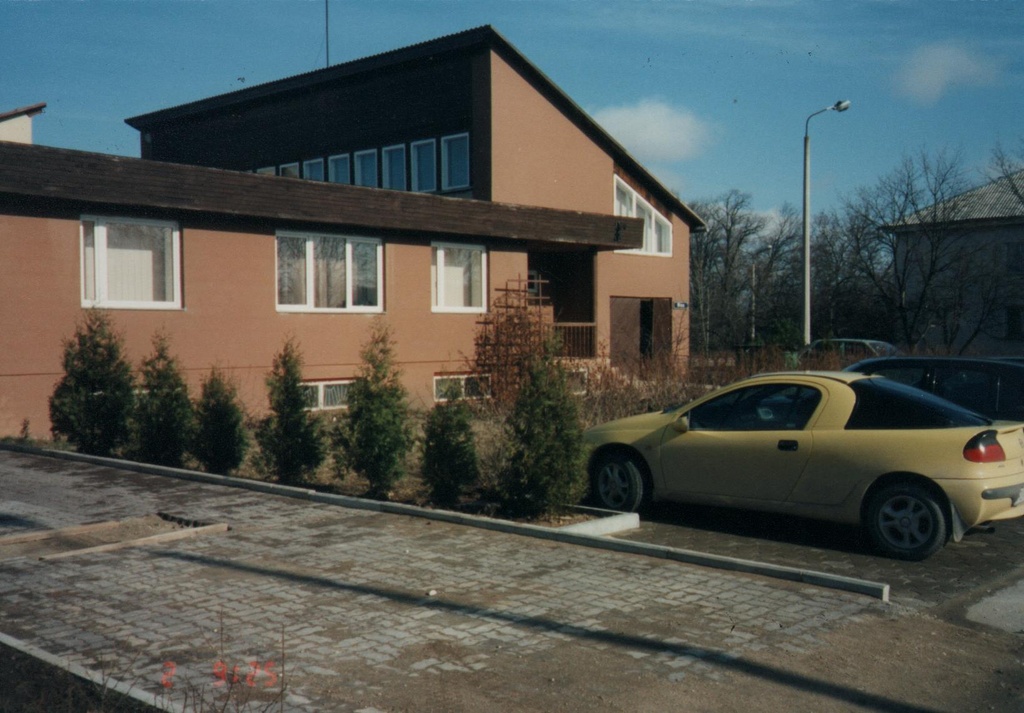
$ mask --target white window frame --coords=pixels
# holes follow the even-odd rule
[[[644,218],[644,227],[643,244],[641,248],[615,251],[620,253],[656,256],[661,257],[672,257],[673,251],[673,232],[671,222],[662,215],[647,201],[621,179],[617,175],[614,179],[613,196],[613,204],[614,214],[626,217]],[[623,191],[628,195],[627,205],[623,205],[619,198],[619,191]],[[659,244],[659,235],[664,235],[667,243],[667,250],[663,250]],[[659,227],[663,232],[659,234]]]
[[[323,181],[325,177],[324,168],[324,162],[322,158],[317,158],[304,161],[302,164],[302,176],[304,179],[311,180]],[[311,177],[310,173],[316,167],[320,177]]]
[[[353,163],[353,184],[358,186],[371,187],[375,188],[380,186],[380,173],[377,160],[377,149],[366,150],[355,152]],[[374,179],[373,183],[363,183],[361,158],[364,158],[372,156],[374,169]]]
[[[384,147],[382,150],[381,186],[386,189],[395,190],[407,190],[408,182],[406,168],[406,146],[402,144]],[[393,162],[400,162],[401,176],[401,180],[399,185],[391,185],[391,171]]]
[[[432,139],[428,139],[411,143],[411,176],[412,191],[417,192],[433,192],[437,190],[437,167],[436,140]],[[430,185],[421,185],[419,180],[420,164],[420,155],[418,149],[429,148],[430,162]]]
[[[485,246],[455,243],[434,242],[432,246],[431,273],[432,311],[442,313],[486,313],[489,299],[488,284],[488,252]],[[441,303],[445,290],[444,256],[447,249],[473,250],[481,252],[481,306],[446,305]]]
[[[80,220],[80,294],[82,307],[147,310],[181,310],[182,304],[181,232],[177,223],[170,221],[105,216],[83,215]],[[134,301],[114,300],[109,297],[109,269],[107,235],[107,226],[112,223],[126,223],[162,227],[171,229],[171,262],[173,300],[165,301]],[[85,225],[88,221],[93,227],[93,262],[91,274],[88,263]],[[93,296],[89,296],[88,283],[91,279]]]
[[[278,231],[275,238],[275,298],[277,312],[306,313],[382,313],[384,309],[384,298],[383,243],[379,239],[353,235],[344,235],[290,231]],[[346,307],[315,307],[315,271],[314,248],[315,240],[322,237],[345,240],[345,261]],[[282,238],[305,239],[305,302],[301,304],[281,304],[279,287],[280,273],[278,241]],[[355,243],[374,245],[376,249],[376,267],[377,305],[353,305],[354,273],[355,267],[352,248]]]
[[[289,163],[280,165],[278,175],[283,177],[300,178],[300,166],[298,162]]]
[[[348,185],[352,185],[352,162],[350,153],[333,155],[328,157],[328,171],[327,180],[330,182]],[[344,159],[345,173],[343,180],[339,180],[337,166]]]
[[[304,381],[301,385],[307,396],[307,411],[322,411],[343,410],[348,408],[347,395],[347,388],[346,391],[346,400],[344,404],[336,405],[337,404],[327,405],[325,401],[326,388],[332,386],[343,385],[347,387],[354,383],[354,379],[334,379],[331,380]],[[315,395],[311,398],[310,391],[315,390]]]
[[[444,373],[433,376],[433,391],[434,401],[441,403],[449,401],[440,385],[444,382],[459,382],[459,392],[458,398],[463,399],[481,400],[490,397],[490,383],[488,374]],[[466,396],[466,383],[471,380],[477,381],[482,387],[478,389],[479,395]]]
[[[442,191],[452,191],[470,188],[472,182],[471,173],[471,146],[469,140],[469,132],[442,137],[441,144]],[[465,168],[466,182],[457,184],[453,183],[450,174],[449,166],[450,160],[450,145],[455,142],[463,140],[466,142],[466,164]]]

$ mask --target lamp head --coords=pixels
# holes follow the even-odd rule
[[[839,112],[845,111],[850,108],[851,102],[847,100],[839,100],[830,108]]]

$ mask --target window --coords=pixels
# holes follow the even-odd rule
[[[382,312],[382,246],[381,241],[367,238],[313,234],[279,233],[277,240],[277,306],[279,311],[329,311]]]
[[[395,190],[406,190],[406,150],[404,145],[385,147],[382,151],[383,169],[383,188]]]
[[[263,175],[270,175],[277,176],[277,170],[275,166],[269,166],[255,169],[255,173]]]
[[[442,190],[451,190],[468,188],[470,184],[469,134],[461,134],[442,138],[441,142],[442,158]]]
[[[351,184],[351,163],[349,154],[343,154],[329,157],[328,162],[328,180],[331,182],[345,184]]]
[[[378,187],[377,156],[376,148],[375,149],[355,153],[355,177],[354,181],[355,185],[373,187]]]
[[[821,399],[821,394],[817,389],[805,386],[782,384],[774,384],[739,389],[694,408],[689,415],[691,429],[709,431],[752,431],[803,430]]]
[[[989,421],[983,417],[922,390],[885,379],[872,379],[854,382],[850,385],[856,395],[856,403],[845,428],[849,430],[892,430],[946,428],[990,425]]]
[[[87,307],[102,307],[152,309],[181,309],[180,235],[176,223],[122,218],[83,217],[81,227],[81,248],[82,306]]]
[[[490,395],[489,375],[450,374],[434,377],[434,400],[439,402],[454,399],[481,399]]]
[[[486,312],[485,302],[486,286],[486,252],[484,247],[449,244],[434,244],[433,249],[432,272],[432,285],[433,307],[434,311],[461,312]]]
[[[436,165],[436,142],[432,139],[414,142],[411,149],[412,173],[412,191],[428,192],[437,190]]]
[[[298,178],[299,176],[299,163],[288,163],[280,166],[279,175],[283,177]]]
[[[324,181],[324,163],[322,158],[304,161],[302,165],[302,175],[305,179],[320,181]]]
[[[644,226],[643,247],[637,250],[625,250],[620,252],[638,253],[671,256],[672,252],[672,227],[670,222],[658,212],[646,201],[620,179],[615,177],[615,188],[614,211],[615,215],[640,218],[644,220]]]
[[[352,380],[336,380],[334,381],[304,382],[301,386],[306,402],[306,408],[310,410],[331,410],[344,408],[348,407],[348,390]]]

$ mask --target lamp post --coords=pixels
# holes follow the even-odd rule
[[[811,338],[811,263],[810,240],[810,150],[809,127],[810,119],[817,115],[830,111],[844,112],[850,107],[850,102],[846,100],[840,100],[833,105],[810,114],[805,122],[803,176],[803,266],[804,270],[803,283],[804,292],[803,299],[803,340],[804,346],[810,344]]]

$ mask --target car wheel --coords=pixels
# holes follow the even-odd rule
[[[870,502],[867,513],[866,526],[875,545],[882,553],[894,558],[913,561],[923,560],[943,547],[948,538],[948,528],[942,505],[936,497],[924,487],[909,483],[904,483],[886,487],[876,493]]]
[[[597,463],[592,475],[592,490],[597,506],[613,510],[631,512],[638,510],[647,495],[641,464],[636,461],[634,456],[622,451],[617,451],[603,455]]]

